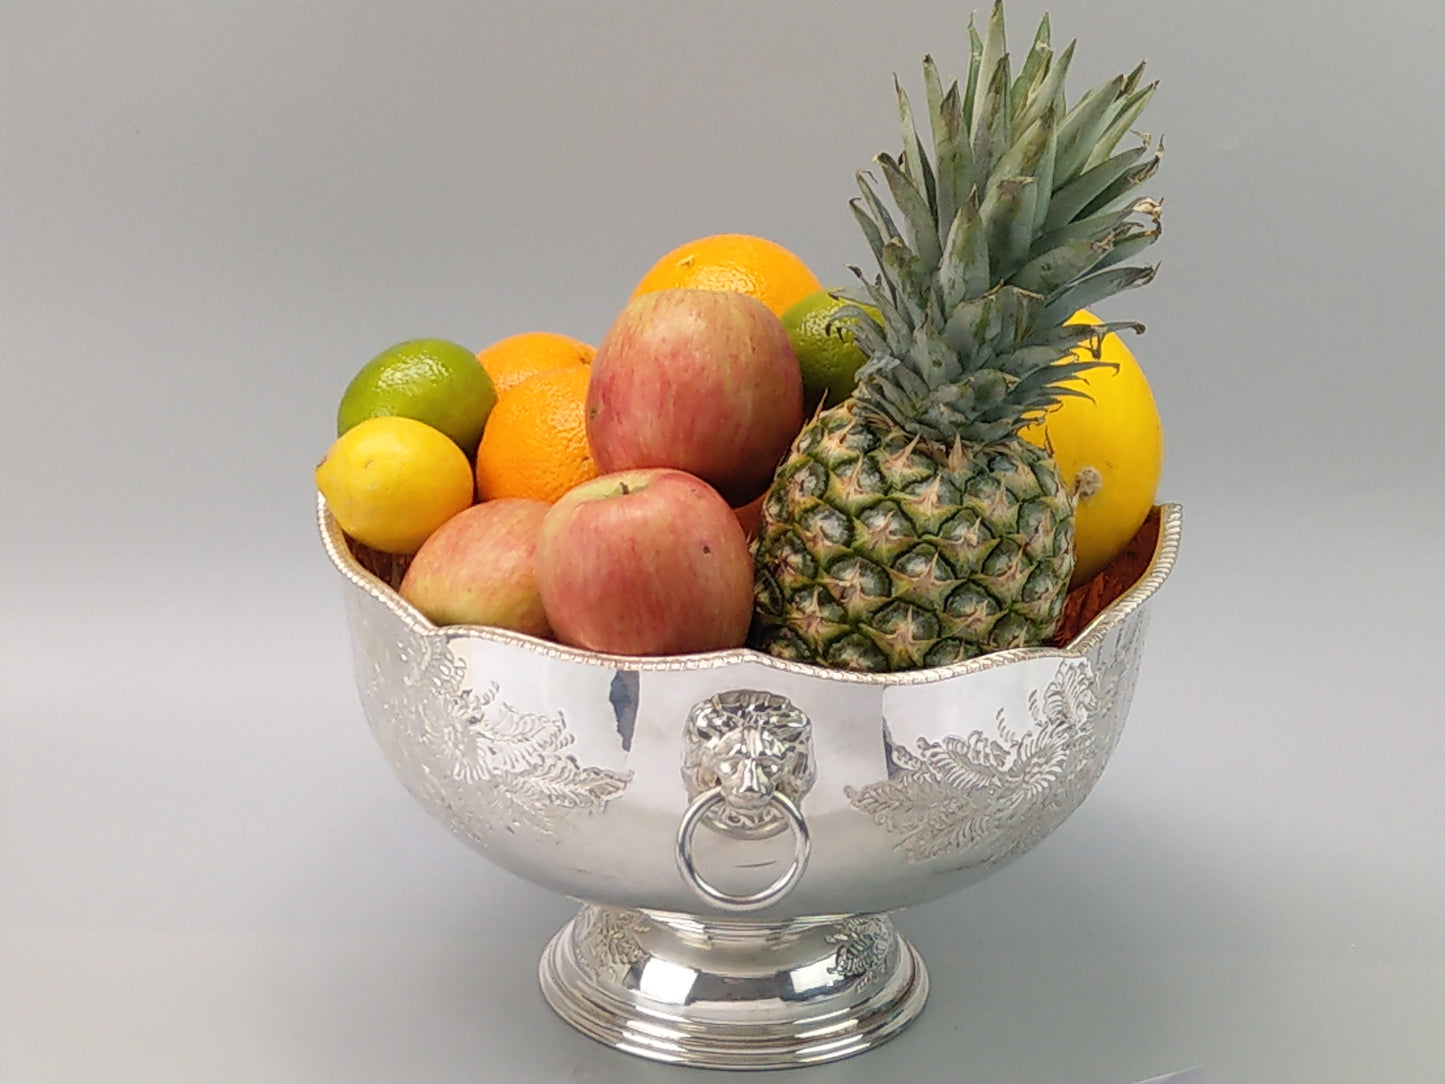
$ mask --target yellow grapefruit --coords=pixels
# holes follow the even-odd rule
[[[1139,529],[1153,506],[1163,463],[1163,429],[1151,389],[1136,359],[1118,336],[1110,333],[1102,342],[1100,360],[1107,363],[1082,374],[1070,383],[1087,394],[1088,398],[1066,397],[1040,420],[1021,431],[1021,436],[1050,451],[1064,480],[1076,496],[1076,567],[1072,582],[1075,586],[1093,577],[1119,553]],[[1084,309],[1070,318],[1069,323],[1096,323],[1099,319]],[[1086,347],[1076,352],[1085,359],[1093,356]]]

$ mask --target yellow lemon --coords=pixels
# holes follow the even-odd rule
[[[849,320],[830,322],[839,309],[848,303],[835,297],[825,288],[806,296],[786,310],[781,318],[800,365],[803,377],[805,409],[811,412],[821,403],[825,406],[835,406],[852,394],[857,371],[867,360],[861,348],[856,345]],[[862,305],[863,310],[881,324],[881,313],[871,305]]]
[[[472,465],[453,439],[433,427],[406,417],[380,417],[360,421],[340,436],[315,471],[316,484],[340,526],[348,534],[369,547],[393,554],[413,554],[438,526],[473,503]]]
[[[1066,397],[1041,420],[1021,431],[1021,436],[1050,451],[1066,484],[1076,496],[1076,566],[1072,583],[1081,584],[1102,570],[1126,545],[1142,525],[1154,503],[1163,463],[1162,425],[1150,387],[1136,359],[1117,335],[1110,334],[1102,340],[1100,360],[1108,364],[1088,370],[1070,383],[1088,394],[1088,398]],[[1096,323],[1098,318],[1085,310],[1071,317],[1069,323]],[[1093,356],[1086,347],[1076,351],[1083,359]]]

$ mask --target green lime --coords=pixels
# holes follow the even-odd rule
[[[826,288],[805,296],[784,312],[781,319],[801,366],[806,410],[812,411],[821,403],[828,406],[839,404],[852,393],[857,372],[867,359],[862,349],[855,344],[850,320],[832,320],[838,310],[850,303],[837,297]],[[881,315],[872,305],[862,305],[872,318],[881,321]]]
[[[446,434],[470,457],[474,455],[496,395],[491,379],[472,351],[453,342],[439,339],[418,339],[397,344],[373,358],[354,377],[342,397],[337,418],[338,437],[365,419],[380,417],[403,417],[422,422]]]

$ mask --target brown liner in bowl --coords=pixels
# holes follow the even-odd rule
[[[1048,644],[1061,647],[1068,644],[1099,614],[1142,578],[1153,559],[1157,547],[1161,523],[1161,508],[1156,505],[1150,511],[1143,524],[1123,550],[1093,578],[1069,591],[1060,625]]]

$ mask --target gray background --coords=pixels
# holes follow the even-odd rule
[[[356,367],[392,341],[433,334],[475,345],[537,327],[597,340],[645,267],[679,241],[724,229],[760,233],[794,248],[831,284],[868,255],[846,210],[854,170],[896,144],[890,72],[918,88],[917,58],[932,50],[949,73],[966,63],[964,4],[915,1],[66,5],[8,0],[0,8],[0,578],[0,1081],[677,1080],[688,1076],[605,1051],[556,1022],[535,991],[535,957],[572,905],[494,870],[432,825],[390,777],[362,722],[351,678],[339,584],[313,534],[311,468],[330,442],[336,398]],[[1162,86],[1143,123],[1169,150],[1152,190],[1167,202],[1160,279],[1101,310],[1150,325],[1136,346],[1162,407],[1169,447],[1162,496],[1187,506],[1184,554],[1158,602],[1132,720],[1108,773],[1081,811],[1034,852],[975,888],[901,917],[934,974],[930,1009],[904,1038],[877,1053],[787,1080],[950,1079],[1118,1084],[1198,1064],[1212,1081],[1437,1081],[1445,1077],[1445,879],[1441,872],[1445,745],[1432,672],[1442,648],[1441,478],[1431,439],[1445,386],[1439,355],[1441,6],[1429,3],[1057,1],[1055,39],[1082,38],[1072,94],[1146,56]],[[1042,5],[1011,0],[1014,51],[1025,48]]]

